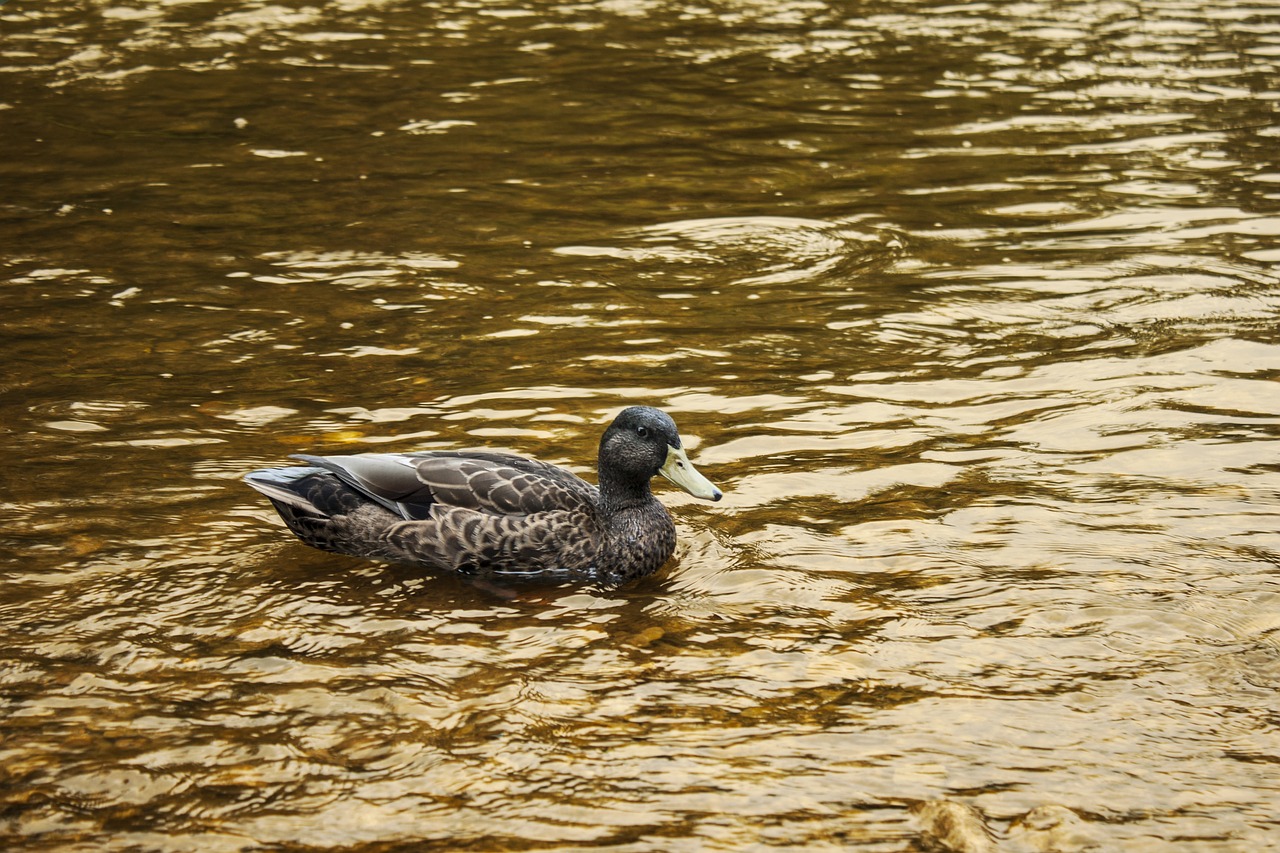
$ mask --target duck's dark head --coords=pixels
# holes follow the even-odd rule
[[[722,492],[697,471],[688,459],[675,423],[666,413],[650,407],[637,406],[626,409],[617,416],[602,437],[599,452],[598,470],[602,490],[617,490],[647,495],[649,482],[653,476],[660,474],[695,497],[715,501],[721,500]]]

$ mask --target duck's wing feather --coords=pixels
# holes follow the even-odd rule
[[[301,455],[296,457],[336,475],[340,480],[406,520],[423,520],[432,516],[432,508],[454,507],[494,515],[528,515],[558,511],[580,512],[596,505],[596,489],[570,472],[548,464],[508,454],[486,452],[444,451],[406,454],[367,454],[325,457]]]

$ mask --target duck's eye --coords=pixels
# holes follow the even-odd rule
[[[647,438],[649,433],[648,427],[642,426],[638,426],[636,429],[637,434],[642,438]]]

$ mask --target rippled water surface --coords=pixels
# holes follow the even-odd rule
[[[1185,0],[992,3],[614,0],[600,3],[13,0],[0,7],[0,332],[5,460],[0,520],[0,842],[29,851],[751,850],[756,849],[1243,851],[1280,848],[1280,4]],[[589,477],[602,425],[629,403],[659,405],[677,418],[699,467],[727,492],[714,506],[662,489],[682,541],[664,572],[620,591],[574,587],[497,590],[306,549],[238,478],[293,453],[496,446],[568,465]],[[964,839],[929,814],[950,807],[977,827]]]

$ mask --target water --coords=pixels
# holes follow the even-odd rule
[[[0,7],[0,98],[4,487],[0,518],[0,838],[22,850],[568,850],[921,849],[937,803],[973,810],[1004,850],[1256,851],[1280,845],[1280,579],[1280,248],[1279,5],[1193,2],[979,3],[604,3],[11,3]],[[312,551],[292,542],[239,476],[293,453],[493,445],[564,464],[588,475],[602,424],[628,403],[658,404],[677,417],[698,467],[727,492],[715,506],[664,490],[682,541],[667,571],[628,589],[493,590]]]

